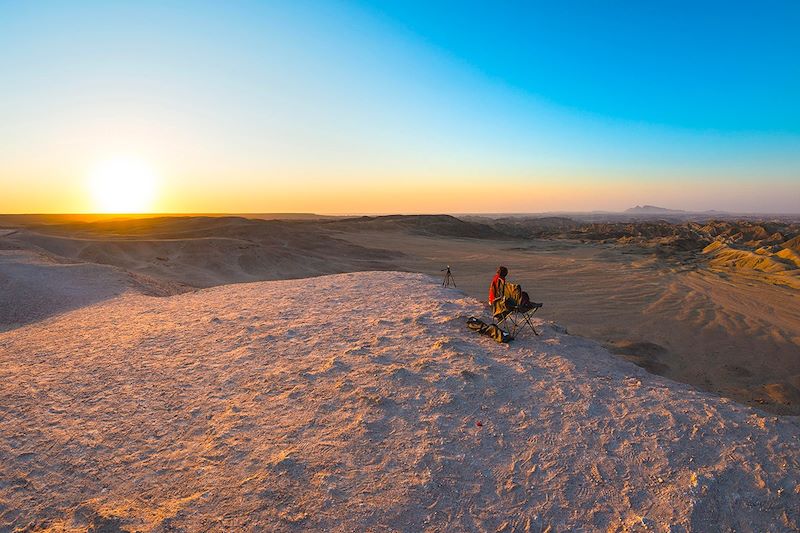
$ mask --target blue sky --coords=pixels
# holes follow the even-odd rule
[[[429,45],[476,69],[489,78],[530,93],[552,103],[579,111],[613,118],[694,129],[739,132],[800,133],[800,107],[794,102],[800,91],[800,70],[797,58],[800,42],[800,5],[796,2],[584,2],[505,2],[502,6],[476,2],[393,2],[363,6],[383,16],[387,23],[400,26]]]
[[[621,209],[640,202],[679,208],[799,212],[800,200],[800,4],[793,2],[734,3],[700,2],[533,3],[529,2],[0,2],[0,178],[0,186],[13,192],[0,199],[0,211],[92,210],[86,199],[85,176],[93,162],[120,152],[148,161],[162,179],[156,210],[173,211],[471,212]],[[499,184],[514,192],[505,199],[487,199],[486,190]]]

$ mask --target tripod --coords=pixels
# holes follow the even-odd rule
[[[440,271],[445,272],[442,283],[442,287],[449,287],[452,282],[453,287],[457,287],[453,276],[450,269],[449,265],[445,268]]]

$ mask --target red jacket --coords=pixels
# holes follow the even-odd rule
[[[506,281],[498,275],[500,274],[496,274],[493,279],[490,286],[489,291],[489,302],[491,306],[495,299],[495,298],[502,297],[504,293],[503,285]]]

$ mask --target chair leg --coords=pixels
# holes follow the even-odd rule
[[[537,307],[533,309],[533,311],[526,315],[526,319],[532,330],[533,330],[534,334],[538,336],[539,334],[535,329],[533,325],[530,320],[531,320],[532,316],[537,312],[540,307]]]
[[[512,314],[510,313],[505,316],[497,320],[497,326],[503,330],[509,337],[512,340],[516,337],[516,326],[512,318]]]
[[[501,318],[495,318],[497,326],[507,333],[512,341],[516,336],[516,334],[520,328],[524,328],[525,323],[529,326],[536,337],[540,335],[535,328],[531,321],[532,316],[539,308],[535,308],[532,312],[524,313],[509,313]]]
[[[529,315],[525,315],[525,320],[530,327],[533,332],[537,337],[539,334],[535,329],[530,319],[530,317]]]

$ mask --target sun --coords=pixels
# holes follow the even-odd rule
[[[137,158],[123,157],[115,157],[98,162],[89,172],[88,183],[95,210],[102,213],[143,213],[152,211],[158,181],[158,176],[147,163]]]

